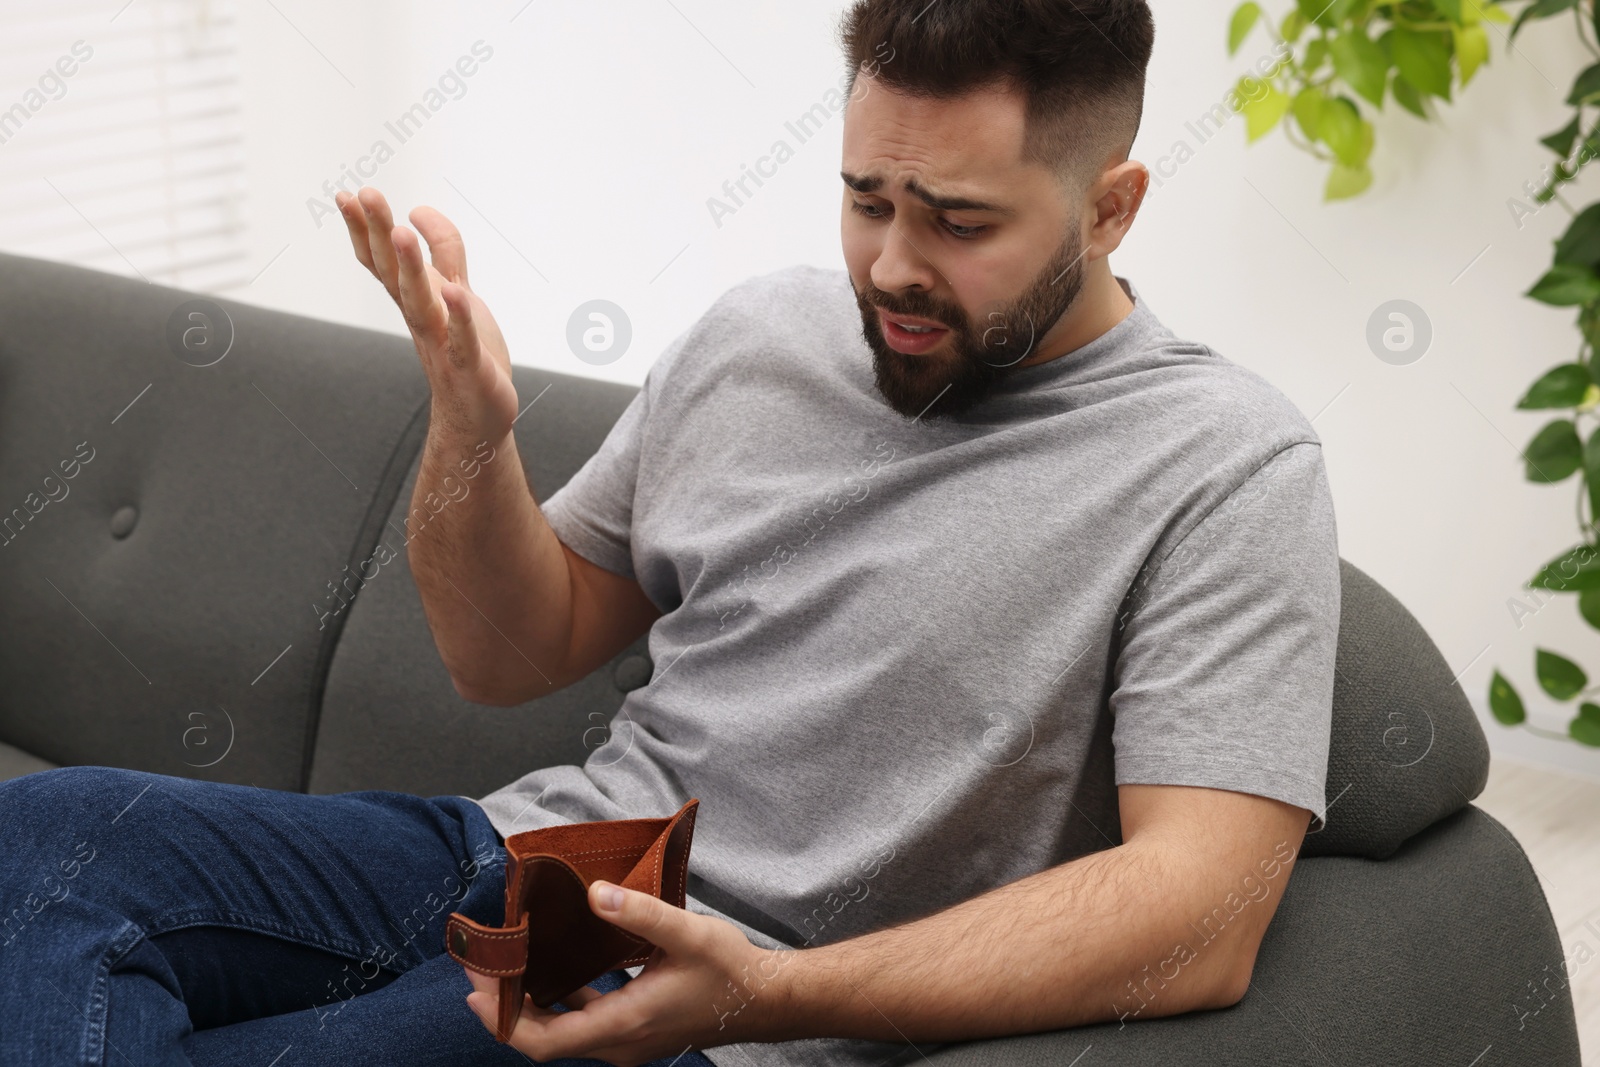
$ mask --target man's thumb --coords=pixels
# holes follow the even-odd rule
[[[595,914],[621,928],[641,937],[669,953],[686,951],[690,948],[688,937],[689,913],[651,895],[622,887],[602,880],[597,880],[589,886],[590,905]]]

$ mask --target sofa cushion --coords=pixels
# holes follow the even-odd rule
[[[0,739],[59,764],[103,764],[288,789],[303,789],[321,684],[336,633],[313,610],[352,559],[365,522],[382,522],[406,469],[390,460],[423,409],[428,388],[409,338],[345,327],[224,300],[215,333],[187,315],[195,294],[77,267],[3,254],[0,276],[0,518],[11,519],[0,561]],[[181,346],[211,337],[215,355]]]
[[[0,781],[11,779],[40,770],[50,769],[56,765],[13,746],[0,743]]]

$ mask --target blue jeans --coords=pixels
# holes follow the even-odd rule
[[[494,926],[503,921],[505,850],[483,810],[466,798],[371,791],[309,795],[106,767],[84,766],[45,770],[0,784],[0,1063],[129,1067],[438,1065],[442,1067],[522,1067],[533,1060],[496,1041],[464,1001],[472,984],[444,948],[444,923],[453,910]],[[698,1051],[655,1062],[662,1067],[713,1067]],[[602,992],[618,988],[630,977],[618,969],[591,983]],[[601,1064],[594,1059],[561,1059],[562,1067]]]

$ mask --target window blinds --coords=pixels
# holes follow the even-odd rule
[[[193,290],[216,292],[250,282],[245,239],[239,56],[234,0],[117,0],[97,4],[68,1],[11,6],[0,48],[0,200],[0,246],[8,251],[79,264]]]

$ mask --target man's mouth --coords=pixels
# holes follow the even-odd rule
[[[920,354],[933,348],[950,329],[931,320],[918,317],[890,313],[879,307],[878,311],[880,322],[885,338],[891,347],[898,351],[909,354]]]

